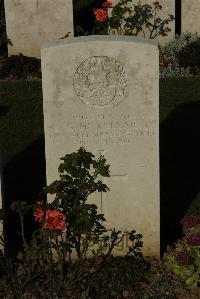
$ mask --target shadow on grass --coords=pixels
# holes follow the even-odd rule
[[[9,107],[5,105],[0,105],[0,117],[5,115],[9,110]]]
[[[8,163],[4,165],[3,170],[4,198],[5,220],[5,230],[6,252],[15,255],[21,246],[21,238],[19,234],[20,227],[18,215],[9,209],[11,203],[16,200],[21,201],[25,201],[29,203],[34,203],[38,199],[38,195],[46,184],[46,172],[44,142],[44,136],[42,136],[32,144],[24,151],[16,156]],[[25,233],[27,238],[29,239],[34,229],[36,228],[34,222],[33,215],[30,211],[25,219]]]
[[[175,242],[181,235],[181,228],[180,221],[185,214],[187,209],[197,193],[200,191],[200,110],[200,102],[192,102],[185,104],[180,104],[168,117],[160,126],[160,162],[161,192],[161,252],[165,249],[167,244]]]
[[[161,183],[161,251],[163,252],[167,244],[171,244],[176,241],[178,237],[181,237],[181,228],[180,221],[195,196],[200,190],[200,102],[193,102],[195,103],[180,104],[168,117],[161,125],[160,130],[160,161]],[[19,229],[19,221],[17,215],[9,209],[10,204],[16,200],[26,201],[33,204],[38,198],[38,194],[46,184],[45,164],[44,136],[42,136],[25,150],[16,156],[8,163],[4,165],[3,173],[4,193],[4,205],[6,218],[5,223],[6,243],[7,253],[16,254],[20,247],[21,239],[17,232]],[[25,226],[27,239],[29,239],[35,227],[35,225],[32,213],[29,213],[26,218],[26,222]]]

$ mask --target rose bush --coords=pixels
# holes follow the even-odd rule
[[[102,8],[93,11],[96,19],[96,24],[93,31],[93,34],[111,34],[124,35],[137,36],[139,35],[153,39],[159,36],[167,36],[171,29],[168,25],[175,20],[174,15],[169,15],[168,19],[163,19],[158,15],[162,9],[162,5],[160,5],[159,1],[155,1],[152,5],[146,4],[141,4],[139,0],[138,3],[133,5],[132,0],[119,0],[117,4],[113,5],[111,1],[106,1],[102,4]],[[108,12],[108,8],[112,8],[109,15]]]
[[[108,192],[108,187],[99,178],[109,176],[109,168],[103,155],[95,159],[94,155],[81,148],[76,152],[65,155],[59,167],[59,179],[46,187],[40,195],[42,199],[31,205],[20,201],[13,204],[12,209],[18,212],[21,220],[21,231],[23,243],[23,249],[12,263],[0,259],[0,263],[5,271],[3,279],[0,283],[0,297],[5,298],[11,294],[16,298],[68,298],[70,292],[70,298],[81,298],[71,296],[77,293],[84,295],[85,291],[93,297],[94,291],[93,280],[97,280],[96,289],[99,299],[107,294],[110,299],[114,287],[106,287],[103,291],[99,290],[98,282],[102,284],[101,272],[108,274],[108,285],[116,285],[115,281],[119,271],[116,267],[118,260],[112,256],[113,249],[123,242],[125,235],[127,242],[126,247],[127,251],[124,259],[119,259],[122,263],[121,268],[131,266],[126,276],[122,275],[120,280],[128,290],[132,284],[130,275],[136,279],[134,283],[136,288],[140,282],[138,278],[145,276],[148,265],[144,258],[141,250],[143,246],[142,235],[133,230],[129,232],[121,232],[114,229],[108,230],[104,227],[105,218],[103,214],[98,213],[97,206],[92,202],[88,201],[88,197],[95,192]],[[24,229],[24,217],[32,209],[35,220],[38,224],[38,228],[34,232],[30,240],[26,240],[26,235]],[[51,202],[47,202],[46,195],[51,194]],[[121,291],[115,287],[115,293],[120,295]],[[138,272],[137,276],[132,270],[133,266]],[[110,264],[110,270],[106,268]],[[89,256],[85,255],[89,252]]]
[[[12,209],[18,212],[22,222],[21,227],[23,243],[23,250],[14,258],[7,259],[0,256],[1,271],[0,288],[0,298],[39,298],[43,299],[68,298],[143,298],[147,299],[154,298],[183,298],[178,296],[179,288],[185,294],[184,298],[198,298],[193,296],[191,291],[195,288],[185,288],[185,283],[170,272],[162,262],[154,257],[144,257],[141,250],[143,246],[142,235],[137,234],[135,230],[124,234],[114,229],[108,231],[103,224],[105,220],[104,215],[98,213],[96,204],[86,201],[93,192],[108,192],[108,187],[100,180],[101,176],[105,177],[109,176],[109,166],[102,155],[97,159],[82,147],[76,152],[71,153],[62,158],[62,162],[59,167],[59,179],[46,187],[40,195],[42,199],[31,206],[22,200],[12,204]],[[178,243],[175,249],[168,254],[168,265],[175,273],[189,284],[197,284],[199,280],[199,250],[198,235],[200,231],[200,218],[196,216],[182,219],[185,238]],[[26,241],[23,222],[25,214],[32,209],[38,227],[33,234],[31,240]],[[121,243],[125,234],[126,234],[127,251],[124,256],[113,257],[113,249]],[[54,195],[54,199],[50,203],[45,199],[46,194]],[[86,253],[91,243],[94,250],[90,250],[90,258],[87,258]],[[72,251],[77,253],[76,259],[71,258]]]

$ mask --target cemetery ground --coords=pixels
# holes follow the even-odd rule
[[[191,202],[199,192],[200,146],[198,140],[200,139],[199,120],[200,106],[199,102],[200,92],[200,77],[192,78],[172,78],[160,80],[160,162],[161,184],[161,253],[163,254],[166,249],[167,244],[173,244],[181,235],[180,219],[184,216]],[[13,200],[22,200],[32,203],[37,199],[39,193],[45,185],[45,161],[43,115],[42,90],[41,81],[14,81],[0,81],[0,93],[1,97],[0,110],[0,123],[1,129],[0,133],[1,151],[4,173],[3,177],[6,215],[5,228],[7,235],[5,242],[11,254],[15,254],[18,249],[16,245],[20,243],[19,236],[15,231],[19,225],[16,214],[8,209]],[[151,263],[161,275],[157,278],[153,275],[151,279],[155,280],[148,288],[148,292],[159,297],[144,297],[147,298],[200,298],[196,289],[191,290],[183,287],[175,280],[170,280],[159,262],[155,261]],[[101,296],[102,284],[108,272],[112,271],[114,277],[119,272],[126,272],[131,260],[125,258],[121,265],[120,259],[110,260],[108,268],[103,269],[96,277],[100,285],[96,286],[97,296]],[[137,275],[128,278],[136,281],[134,287],[139,289],[138,279],[145,280],[143,275],[146,270],[146,264],[141,272],[141,266],[134,262],[130,271],[136,271]],[[34,221],[32,215],[28,214],[26,221],[26,235],[30,236],[32,232],[27,229],[28,226],[34,228]],[[131,298],[132,291],[127,285],[122,296],[112,298]],[[92,265],[88,265],[87,271],[90,271]],[[123,280],[124,276],[118,287],[120,289]],[[171,293],[176,289],[176,295]],[[67,298],[74,298],[68,294]],[[141,282],[145,285],[145,281]]]

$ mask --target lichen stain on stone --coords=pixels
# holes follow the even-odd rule
[[[14,7],[21,6],[21,4],[20,0],[16,0],[13,4]]]
[[[129,74],[128,75],[132,78],[136,79],[137,81],[137,77],[138,77],[141,64],[140,63],[136,63],[130,70],[129,68]]]
[[[55,68],[52,73],[54,74],[54,78],[53,83],[54,81],[55,87],[53,97],[53,103],[56,107],[57,105],[59,96],[61,92],[61,84],[60,79],[58,75],[57,69]]]

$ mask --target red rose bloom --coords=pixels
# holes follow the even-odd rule
[[[57,210],[47,210],[46,213],[46,217],[45,222],[43,228],[56,231],[61,231],[65,229],[66,227],[66,216],[61,212]]]
[[[96,19],[98,22],[102,22],[106,20],[108,15],[107,16],[107,12],[103,9],[96,9],[94,12]]]
[[[111,8],[112,6],[112,2],[111,1],[107,1],[103,3],[102,6],[106,8]]]
[[[44,214],[44,210],[41,208],[40,208],[35,211],[34,212],[35,221],[41,222]]]

